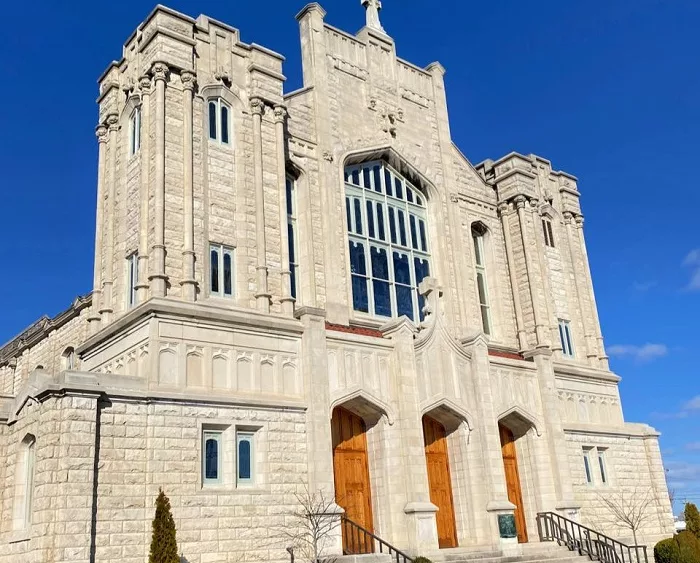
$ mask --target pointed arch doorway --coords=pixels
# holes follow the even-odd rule
[[[522,494],[515,440],[513,433],[508,427],[499,422],[499,430],[506,481],[507,492],[509,501],[516,506],[514,513],[517,535],[519,543],[528,543],[528,536]]]
[[[337,407],[333,410],[332,419],[333,461],[336,503],[343,508],[348,519],[370,532],[374,532],[372,511],[371,494],[367,449],[366,428],[364,420],[355,414],[341,407]],[[368,539],[354,540],[348,536],[349,530],[343,525],[343,549],[345,553],[372,553],[374,544]]]
[[[423,424],[424,442],[430,492],[430,501],[439,508],[436,517],[439,546],[441,548],[448,548],[457,547],[456,525],[447,446],[446,429],[441,423],[425,414],[422,420]]]

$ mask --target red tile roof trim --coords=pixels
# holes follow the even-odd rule
[[[379,338],[383,338],[383,335],[381,331],[374,329],[341,325],[326,322],[326,329],[329,330],[348,333],[361,335]]]
[[[523,360],[525,359],[522,354],[504,351],[489,349],[489,355],[493,356],[506,358],[518,360]]]

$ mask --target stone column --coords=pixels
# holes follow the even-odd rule
[[[104,242],[105,270],[103,285],[102,299],[100,312],[103,327],[111,322],[113,311],[113,295],[114,245],[115,200],[116,188],[116,161],[118,122],[117,114],[110,114],[106,119],[109,126],[109,178],[105,217],[106,225],[106,238]]]
[[[511,236],[510,231],[510,216],[513,212],[513,204],[504,202],[499,204],[498,208],[500,215],[504,235],[506,256],[515,311],[516,325],[519,347],[521,351],[528,348],[527,336],[524,327],[523,313],[522,308],[515,264],[513,253]]]
[[[527,277],[533,310],[535,326],[536,342],[537,347],[545,347],[548,345],[545,335],[545,327],[542,323],[539,295],[536,286],[537,281],[534,276],[535,270],[532,254],[530,239],[528,231],[526,211],[527,199],[521,195],[515,198],[515,203],[519,219],[520,230],[523,246]]]
[[[165,99],[166,82],[169,75],[169,69],[166,63],[160,62],[155,62],[152,67],[152,73],[154,77],[156,89],[155,130],[155,187],[154,242],[152,249],[153,262],[149,278],[152,297],[162,297],[166,296],[167,278],[165,271],[165,246],[164,242],[165,230]]]
[[[577,215],[575,220],[581,252],[582,261],[584,266],[586,278],[586,285],[588,290],[593,320],[595,324],[594,331],[597,342],[597,346],[598,350],[600,367],[603,369],[609,369],[608,360],[609,359],[605,351],[604,343],[598,314],[587,252],[583,230],[583,216]]]
[[[95,243],[94,277],[91,314],[88,318],[91,335],[99,331],[101,318],[100,315],[102,291],[102,283],[103,235],[102,229],[104,217],[103,218],[105,191],[104,183],[105,179],[105,150],[107,139],[107,127],[102,124],[97,126],[96,130],[96,134],[98,141],[98,174],[96,208]]]
[[[586,353],[589,363],[595,366],[598,362],[597,343],[591,329],[590,324],[589,314],[587,310],[585,298],[585,289],[581,282],[581,273],[578,268],[575,250],[574,250],[577,245],[576,236],[572,233],[573,225],[573,214],[569,212],[564,212],[564,220],[567,237],[567,243],[569,248],[570,258],[574,280],[574,284],[581,316],[581,322],[584,332],[586,347]]]
[[[194,73],[190,71],[182,71],[181,78],[183,89],[183,108],[184,112],[183,121],[184,136],[183,143],[183,180],[184,236],[182,256],[182,279],[180,283],[182,287],[182,298],[187,301],[195,301],[197,285],[195,278],[194,224],[193,197],[193,97],[196,84],[196,78]]]
[[[253,115],[254,174],[256,211],[256,241],[257,263],[256,271],[257,289],[255,296],[258,310],[265,313],[270,312],[270,300],[271,296],[268,291],[267,280],[268,271],[267,270],[264,203],[262,137],[261,125],[264,108],[264,101],[259,98],[252,98],[250,102]]]
[[[137,299],[140,304],[147,300],[149,288],[148,277],[149,272],[148,263],[149,204],[150,178],[150,100],[151,80],[149,76],[143,76],[138,80],[141,91],[141,133],[140,162],[141,166],[140,173],[140,196],[138,258],[138,282],[136,285]]]
[[[277,155],[277,163],[278,183],[280,192],[279,201],[281,276],[281,295],[282,313],[289,315],[294,315],[294,299],[291,294],[291,277],[287,218],[286,183],[286,168],[285,145],[284,124],[287,114],[286,108],[282,105],[276,105],[274,109]]]

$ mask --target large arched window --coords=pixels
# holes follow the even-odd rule
[[[425,196],[398,173],[383,162],[370,162],[346,167],[345,177],[346,210],[348,230],[351,268],[353,305],[354,310],[382,317],[396,317],[404,315],[415,321],[422,318],[423,298],[418,295],[417,286],[430,273],[426,202]]]

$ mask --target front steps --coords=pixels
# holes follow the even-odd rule
[[[490,548],[468,547],[462,548],[444,549],[424,555],[436,563],[582,563],[585,560],[575,552],[570,551],[566,546],[559,546],[556,542],[535,542],[518,545],[523,552],[519,555],[504,555],[501,551]]]

